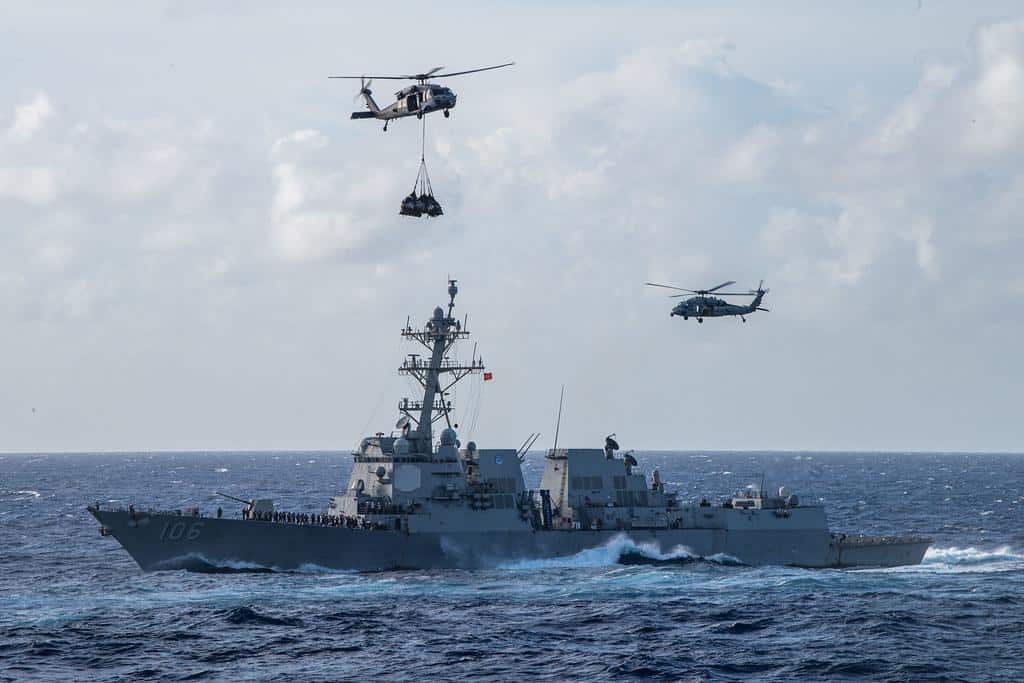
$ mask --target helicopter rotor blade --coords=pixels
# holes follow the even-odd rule
[[[666,288],[681,291],[692,293],[698,293],[694,290],[692,290],[669,285],[662,284],[649,282],[645,282],[644,285],[650,286]]]
[[[475,69],[441,74],[436,73],[445,67],[441,66],[436,67],[424,73],[414,74],[392,75],[363,75],[359,76],[341,75],[331,75],[327,77],[330,79],[358,79],[367,78],[371,79],[402,80],[413,80],[424,81],[431,78],[449,77],[485,71],[512,66],[515,62],[508,63]]]
[[[704,291],[709,293],[730,285],[735,284],[735,281],[728,281],[709,289]]]
[[[430,77],[436,78],[449,77],[473,73],[485,71],[502,68],[514,65],[516,62],[510,62],[508,63],[486,67],[468,70],[455,72],[440,74],[435,74]]]
[[[398,76],[367,75],[357,76],[344,76],[332,75],[327,77],[330,79],[362,79],[367,78],[372,79],[399,80],[415,80],[417,77],[404,75]]]
[[[431,77],[435,73],[440,70],[444,68],[443,66],[438,66],[424,73],[414,74],[407,74],[403,77],[411,80],[415,80],[424,81]]]

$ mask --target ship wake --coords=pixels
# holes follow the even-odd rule
[[[1024,554],[1005,545],[992,549],[983,549],[972,547],[961,548],[957,547],[940,548],[932,547],[926,551],[921,568],[956,573],[965,573],[1003,571],[1012,571],[1024,569]]]
[[[932,547],[927,550],[921,564],[866,570],[890,573],[964,574],[973,574],[1015,572],[1024,571],[1024,553],[1005,545],[989,549],[972,547]]]

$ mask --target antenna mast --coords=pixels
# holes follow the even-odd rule
[[[553,450],[557,449],[558,440],[560,427],[560,423],[562,411],[564,395],[564,383],[561,388],[558,414],[556,424],[556,430],[555,434]]]
[[[458,289],[456,280],[449,278],[447,316],[440,306],[435,309],[432,316],[421,329],[413,329],[408,321],[401,333],[404,338],[417,342],[430,352],[429,358],[421,357],[417,354],[410,354],[399,369],[399,373],[413,377],[423,387],[423,397],[419,400],[402,399],[397,409],[415,426],[408,437],[414,444],[414,453],[429,458],[432,452],[432,423],[443,417],[448,422],[452,406],[446,394],[455,384],[468,375],[482,372],[484,368],[481,358],[472,358],[468,364],[451,358],[449,353],[456,342],[469,336],[469,332],[453,316],[454,302]]]

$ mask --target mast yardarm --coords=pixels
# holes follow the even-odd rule
[[[426,455],[432,453],[432,424],[443,417],[448,425],[452,426],[450,416],[452,404],[447,395],[450,389],[467,375],[481,372],[485,369],[481,359],[474,357],[467,363],[452,359],[448,356],[456,342],[471,335],[463,323],[453,317],[454,301],[458,291],[456,279],[449,281],[448,293],[450,298],[446,314],[441,307],[435,308],[432,316],[421,329],[414,329],[409,323],[401,332],[402,336],[417,342],[429,351],[429,360],[420,354],[410,353],[398,370],[399,374],[414,377],[423,388],[422,400],[401,399],[398,410],[416,426],[408,435],[415,453]]]

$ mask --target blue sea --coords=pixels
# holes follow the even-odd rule
[[[483,571],[248,573],[142,572],[112,538],[102,538],[84,506],[94,502],[166,508],[199,507],[236,516],[235,504],[213,495],[214,490],[242,497],[272,497],[285,509],[318,513],[346,482],[351,456],[332,452],[234,453],[184,453],[0,455],[0,680],[411,681],[415,680],[584,681],[854,680],[935,681],[1020,680],[1024,675],[1024,456],[971,454],[741,453],[638,453],[647,473],[657,466],[667,484],[687,497],[717,500],[763,477],[796,492],[803,500],[825,504],[834,531],[926,534],[936,539],[922,566],[884,570],[848,571],[755,568],[719,562],[650,565],[619,562],[639,550],[619,541],[560,560],[529,562]],[[542,455],[531,454],[526,465],[527,485],[537,485]]]

